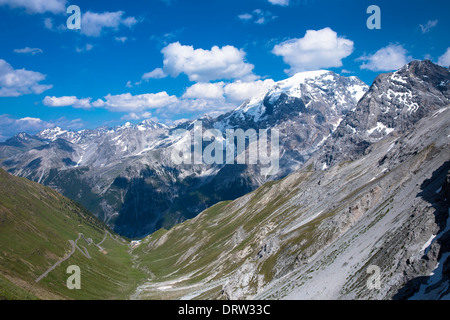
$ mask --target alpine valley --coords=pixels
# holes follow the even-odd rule
[[[425,60],[411,62],[395,72],[379,75],[370,87],[357,78],[340,76],[330,71],[304,72],[277,83],[268,91],[247,101],[234,110],[215,118],[207,116],[170,127],[148,120],[135,124],[78,131],[50,128],[32,136],[21,133],[0,144],[1,171],[0,176],[0,235],[3,240],[0,252],[0,279],[3,283],[0,297],[17,298],[46,298],[80,298],[67,290],[62,280],[65,269],[57,267],[38,283],[36,278],[70,253],[70,246],[77,239],[88,246],[91,259],[86,258],[81,249],[71,253],[68,259],[76,259],[98,283],[81,298],[181,299],[450,299],[450,147],[450,70]],[[202,121],[202,130],[217,129],[225,135],[226,129],[277,129],[280,133],[279,171],[274,175],[261,175],[261,165],[213,164],[173,164],[171,152],[194,133],[196,121]],[[94,264],[113,285],[110,289],[94,269]],[[378,274],[378,286],[369,285],[373,279],[372,269]],[[6,239],[14,239],[14,249],[4,246]],[[187,130],[183,136],[173,134],[179,129]],[[133,243],[120,237],[142,239]],[[80,234],[92,237],[83,241]]]

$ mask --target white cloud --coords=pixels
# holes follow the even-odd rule
[[[365,61],[360,67],[361,69],[365,69],[373,71],[389,71],[396,70],[400,68],[409,62],[414,59],[412,57],[407,55],[407,50],[403,48],[403,46],[395,44],[391,44],[386,47],[380,49],[375,53],[371,55],[365,55],[357,59],[357,61]]]
[[[287,6],[289,5],[290,0],[268,0],[270,3],[274,5]]]
[[[114,95],[108,94],[104,99],[104,101],[100,99],[93,103],[93,106],[99,107],[103,107],[111,111],[122,112],[141,112],[145,110],[152,109],[162,108],[174,103],[178,102],[178,98],[175,96],[171,96],[165,92],[143,94],[137,95],[132,95],[128,93],[118,95]]]
[[[252,21],[253,23],[262,25],[267,23],[277,18],[277,16],[274,16],[271,12],[262,10],[260,9],[256,9],[251,13],[247,13],[239,15],[238,14],[238,19],[245,21]]]
[[[438,64],[444,67],[450,68],[450,46],[443,55],[438,58]]]
[[[50,85],[39,84],[39,82],[43,81],[47,76],[38,72],[31,71],[24,69],[15,69],[8,63],[4,60],[0,58],[0,97],[15,97],[27,94],[40,94],[45,91],[50,89],[54,86]]]
[[[430,20],[424,25],[420,24],[419,27],[420,27],[423,34],[425,34],[427,33],[438,24],[438,20]]]
[[[205,114],[212,116],[217,116],[220,114],[234,109],[246,100],[260,94],[264,93],[276,83],[270,79],[265,80],[250,81],[248,82],[238,81],[230,83],[223,82],[209,83],[197,83],[186,89],[185,93],[176,103],[168,105],[167,107],[157,110],[157,113],[166,118],[172,118],[177,114],[194,114],[198,116]]]
[[[259,80],[251,82],[244,82],[238,81],[233,83],[227,84],[224,88],[224,92],[226,97],[228,101],[236,103],[240,103],[246,100],[256,96],[264,93],[274,86],[275,82],[271,79],[267,79],[265,80]]]
[[[81,33],[87,36],[93,37],[97,37],[101,35],[104,29],[109,29],[118,30],[120,26],[124,26],[130,28],[138,22],[135,17],[128,17],[124,18],[124,12],[122,11],[112,12],[96,13],[88,11],[88,12],[82,14],[81,23]]]
[[[275,46],[271,53],[283,57],[283,61],[292,68],[284,71],[288,74],[293,74],[298,72],[315,70],[323,68],[338,67],[342,67],[342,60],[350,55],[353,51],[354,45],[353,41],[338,36],[336,32],[329,28],[325,28],[320,30],[308,30],[303,38],[289,40]]]
[[[26,12],[32,14],[37,13],[41,13],[50,12],[56,14],[64,13],[66,9],[66,0],[0,0],[0,6],[7,5],[12,8],[25,8]]]
[[[61,107],[74,105],[78,100],[77,97],[73,96],[68,96],[58,97],[52,96],[54,97],[46,96],[43,101],[43,104],[50,107]]]
[[[252,71],[254,66],[245,61],[245,52],[232,46],[225,46],[221,48],[217,46],[212,47],[211,50],[195,49],[191,46],[182,45],[178,42],[170,44],[161,50],[164,56],[164,73],[176,77],[182,73],[185,73],[191,81],[202,82],[217,80],[234,79],[243,79],[252,80],[257,78]]]
[[[92,107],[91,102],[91,98],[78,99],[78,98],[74,96],[70,96],[54,97],[46,96],[43,101],[43,104],[49,107],[61,107],[72,106],[75,108],[84,109],[88,109]]]
[[[26,47],[22,49],[15,49],[14,51],[15,53],[24,54],[29,54],[34,55],[39,53],[43,53],[43,50],[39,48],[34,48]]]
[[[137,113],[146,111],[144,110],[162,108],[175,103],[179,102],[178,97],[168,95],[167,92],[160,92],[158,93],[153,93],[136,95],[132,95],[129,93],[114,95],[109,94],[103,98],[92,102],[92,98],[84,98],[80,99],[75,96],[63,96],[59,97],[51,96],[46,96],[43,101],[43,104],[49,107],[62,107],[71,106],[75,108],[89,109],[90,108],[104,108],[114,112],[132,112]]]
[[[197,83],[188,88],[187,89],[182,98],[209,99],[223,99],[224,91],[224,82],[219,82],[217,83]]]
[[[216,100],[216,104],[223,103],[231,104],[235,107],[246,100],[268,91],[276,83],[271,79],[264,80],[260,80],[247,82],[239,81],[228,83],[223,82],[209,83],[197,83],[186,89],[185,94],[181,97],[184,99],[205,99]]]
[[[144,74],[142,77],[143,80],[154,79],[159,79],[164,78],[167,76],[163,70],[164,69],[158,68],[157,68],[152,71]]]

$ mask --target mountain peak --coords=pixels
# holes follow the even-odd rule
[[[331,71],[323,70],[296,73],[298,74],[278,82],[270,89],[266,92],[252,98],[233,111],[218,118],[221,119],[230,119],[227,123],[234,122],[250,121],[257,122],[277,122],[281,116],[284,120],[287,117],[294,119],[301,115],[307,109],[319,111],[323,114],[330,111],[339,114],[343,111],[354,109],[357,103],[369,88],[363,81],[356,77],[349,77],[341,76]],[[292,106],[286,110],[283,106],[288,104]],[[292,105],[296,105],[295,109]]]
[[[351,159],[363,152],[373,143],[394,131],[401,133],[408,130],[423,118],[440,109],[447,107],[450,103],[450,71],[429,61],[413,61],[394,72],[381,74],[377,77],[367,93],[359,102],[355,110],[351,112],[340,124],[324,148],[321,163],[325,162],[327,166],[339,161]]]
[[[53,141],[57,139],[62,135],[68,132],[67,130],[63,130],[61,127],[57,126],[56,127],[45,129],[39,132],[36,136],[42,139],[49,140]]]

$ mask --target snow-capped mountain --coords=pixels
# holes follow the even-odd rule
[[[164,125],[147,120],[137,124],[128,123],[113,128],[101,127],[94,130],[71,131],[55,128],[45,130],[32,137],[42,144],[8,157],[1,165],[12,173],[51,186],[71,198],[80,202],[99,217],[113,226],[120,233],[131,237],[145,235],[163,226],[169,226],[194,216],[206,208],[222,200],[231,200],[255,189],[268,180],[281,178],[300,168],[334,131],[347,113],[355,108],[359,99],[366,93],[369,87],[356,77],[342,77],[330,71],[317,71],[297,74],[290,78],[277,83],[266,93],[248,100],[236,109],[214,119],[206,116],[201,118],[203,130],[216,128],[225,133],[225,129],[277,129],[280,133],[280,169],[276,176],[262,176],[258,165],[175,165],[171,159],[171,149],[180,141],[171,134],[174,130],[185,128],[192,132],[195,122],[189,121],[170,128]]]
[[[236,127],[245,122],[251,122],[273,125],[289,118],[294,115],[297,118],[301,118],[302,114],[309,114],[321,118],[329,118],[336,121],[339,117],[343,113],[354,108],[355,105],[368,90],[368,86],[356,77],[342,77],[333,72],[321,70],[323,71],[305,72],[299,73],[290,78],[276,83],[268,92],[255,97],[247,101],[235,110],[218,118],[215,127],[220,128],[220,126],[231,127]]]

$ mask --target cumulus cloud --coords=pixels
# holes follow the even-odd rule
[[[4,60],[0,58],[0,97],[16,97],[21,96],[27,94],[40,94],[45,91],[53,87],[52,85],[48,85],[40,84],[47,76],[38,72],[31,71],[24,69],[15,69],[8,63]]]
[[[251,13],[247,13],[239,15],[238,14],[238,19],[245,21],[250,21],[256,24],[262,25],[267,23],[277,18],[277,16],[275,16],[269,11],[265,11],[260,9],[256,9]]]
[[[247,82],[239,81],[228,83],[223,82],[209,83],[197,83],[186,89],[186,91],[182,98],[189,99],[214,99],[218,102],[223,101],[226,103],[233,104],[236,108],[236,104],[244,102],[246,100],[263,93],[270,89],[276,83],[271,79],[267,79],[265,80],[260,80]]]
[[[32,14],[37,13],[41,13],[50,12],[56,14],[64,13],[66,9],[66,5],[67,1],[65,0],[0,0],[0,6],[7,5],[11,8],[25,8],[26,12]]]
[[[54,97],[46,96],[43,101],[43,104],[49,107],[62,107],[71,106],[75,108],[82,109],[88,109],[92,107],[91,100],[91,98],[78,99],[76,96],[70,96]]]
[[[238,81],[229,83],[225,82],[205,83],[197,83],[186,89],[184,95],[175,103],[170,104],[163,108],[159,108],[156,112],[161,118],[172,119],[177,115],[181,115],[190,114],[196,117],[205,114],[214,117],[226,112],[233,110],[245,101],[257,95],[263,94],[272,87],[275,83],[271,78],[266,80],[246,81]]]
[[[46,96],[42,102],[45,105],[49,107],[62,107],[71,106],[75,108],[87,109],[92,108],[104,108],[116,112],[141,112],[150,109],[155,109],[164,107],[170,104],[178,102],[178,97],[168,95],[167,92],[160,92],[158,93],[154,93],[135,95],[128,93],[116,95],[109,94],[102,99],[98,99],[92,102],[92,98],[78,98],[75,96],[63,96],[59,97],[51,96]]]
[[[39,48],[35,48],[25,47],[26,48],[19,49],[15,49],[14,51],[15,53],[24,54],[29,54],[34,55],[39,53],[43,53],[43,50]]]
[[[357,61],[365,61],[360,67],[361,69],[365,69],[373,71],[389,71],[396,70],[400,68],[412,60],[414,59],[410,56],[408,56],[407,50],[403,46],[395,44],[392,44],[380,49],[373,54],[369,55],[365,55],[357,59]]]
[[[438,64],[444,67],[450,68],[450,46],[443,55],[438,58]]]
[[[424,25],[420,24],[419,26],[420,28],[422,33],[425,34],[431,31],[431,29],[435,27],[438,23],[438,20],[430,20]]]
[[[112,12],[96,13],[89,11],[83,14],[82,13],[81,24],[81,33],[87,36],[92,37],[99,37],[105,29],[118,30],[122,26],[130,28],[135,25],[139,21],[134,17],[124,17],[124,12],[122,11]]]
[[[353,52],[354,46],[354,42],[348,39],[338,36],[336,32],[329,28],[325,28],[320,30],[308,30],[303,38],[289,40],[275,46],[271,52],[282,57],[284,62],[292,68],[284,71],[291,75],[297,72],[316,70],[318,69],[343,66],[342,59],[346,58]]]
[[[188,88],[187,89],[182,98],[209,99],[219,99],[223,98],[224,92],[224,82],[219,82],[217,83],[197,83]]]
[[[102,100],[100,99],[93,103],[93,106],[99,107],[103,107],[111,111],[122,112],[138,112],[150,109],[156,109],[165,107],[178,101],[178,97],[169,95],[165,90],[164,92],[135,95],[128,93],[117,95],[113,95],[109,94]]]
[[[253,80],[257,78],[253,73],[253,65],[245,61],[246,53],[242,50],[229,45],[221,48],[217,46],[212,47],[211,50],[195,49],[191,46],[182,45],[178,42],[170,44],[162,49],[163,57],[164,55],[163,68],[164,73],[176,77],[183,73],[187,75],[190,81],[199,82],[204,82],[218,80],[242,79]]]

